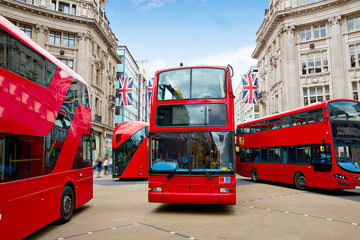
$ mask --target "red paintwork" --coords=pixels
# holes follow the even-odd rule
[[[79,105],[56,165],[52,172],[47,175],[9,182],[0,183],[0,239],[21,239],[52,222],[60,217],[60,200],[63,189],[66,184],[73,185],[76,198],[75,208],[79,207],[91,200],[93,196],[93,172],[92,167],[76,170],[71,170],[73,160],[81,139],[82,134],[90,134],[91,120],[91,110],[85,106]],[[59,67],[48,89],[0,67],[0,133],[8,133],[43,137],[49,134],[72,80],[76,79],[87,85],[84,79],[34,42],[25,34],[0,15],[0,26],[5,30]],[[42,151],[44,149],[31,149],[32,153]]]
[[[297,172],[302,172],[306,179],[306,186],[311,187],[331,189],[352,189],[356,186],[360,186],[360,180],[355,180],[354,176],[360,177],[360,174],[356,174],[345,171],[339,167],[335,159],[330,122],[328,118],[328,112],[327,107],[330,102],[342,100],[353,101],[348,99],[337,99],[314,104],[296,109],[258,119],[237,125],[237,127],[243,126],[262,121],[267,120],[321,107],[324,111],[325,118],[323,122],[314,123],[291,127],[236,136],[236,146],[241,149],[246,148],[257,148],[271,146],[299,145],[328,143],[331,147],[332,161],[332,168],[331,172],[324,172],[314,171],[312,165],[264,163],[244,162],[240,162],[240,156],[237,154],[236,163],[236,169],[238,174],[247,177],[251,177],[251,170],[255,168],[258,172],[258,178],[264,180],[294,184],[294,177]],[[349,185],[347,186],[339,185],[337,180],[333,175],[334,172],[344,176],[349,180],[342,180],[340,181]],[[239,139],[242,136],[244,140],[244,145],[239,145]]]
[[[232,90],[230,73],[228,67],[210,66],[189,66],[185,67],[180,67],[161,70],[155,73],[153,92],[151,99],[150,126],[149,129],[150,134],[155,132],[198,131],[235,131],[234,126],[234,98]],[[230,183],[219,183],[219,176],[215,176],[211,181],[207,176],[179,176],[175,175],[171,179],[167,179],[167,174],[163,175],[153,175],[149,174],[149,183],[148,202],[173,203],[215,204],[236,204],[236,181],[234,175],[228,175],[231,179]],[[158,75],[162,72],[179,69],[186,69],[188,68],[215,68],[224,69],[226,73],[226,97],[223,99],[190,99],[168,100],[157,100]],[[198,103],[224,103],[227,107],[228,121],[226,126],[218,126],[204,127],[200,126],[186,127],[157,127],[155,123],[156,107],[162,105],[185,104],[195,104]],[[228,193],[219,193],[220,187],[226,187],[230,188],[232,192]],[[152,191],[153,187],[162,187],[162,193]]]
[[[114,176],[113,172],[113,178],[148,178],[148,138],[146,137],[137,150],[133,157],[129,163],[126,168],[120,176]],[[138,131],[145,127],[150,125],[144,122],[134,121],[128,121],[126,122],[120,123],[115,127],[113,135],[112,144],[113,149],[118,147],[122,144]],[[114,165],[113,169],[117,170],[117,166]],[[113,158],[113,165],[114,163],[114,155]]]

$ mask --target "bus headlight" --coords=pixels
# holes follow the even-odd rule
[[[161,192],[162,190],[162,188],[160,187],[156,187],[152,188],[152,191],[155,192]]]
[[[348,179],[344,176],[340,174],[334,173],[332,174],[337,178],[345,180],[346,180]]]
[[[230,193],[229,188],[220,188],[220,193],[229,193],[229,191]]]

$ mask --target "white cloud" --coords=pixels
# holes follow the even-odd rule
[[[234,89],[237,87],[241,80],[241,75],[245,74],[249,69],[252,66],[256,65],[257,61],[251,57],[251,55],[255,47],[256,46],[248,46],[237,49],[233,51],[225,52],[209,56],[195,60],[191,65],[207,65],[222,66],[226,66],[229,64],[232,66],[234,71],[233,84]]]
[[[251,55],[255,47],[253,46],[248,46],[233,50],[235,51],[224,52],[208,56],[202,58],[196,59],[192,62],[184,62],[184,66],[206,65],[215,66],[227,66],[229,63],[233,68],[234,72],[234,76],[232,78],[234,91],[239,84],[241,80],[241,76],[247,72],[251,66],[256,66],[257,61],[251,57]],[[158,70],[179,66],[177,65],[175,66],[173,63],[162,58],[159,57],[144,64],[144,68],[146,69],[146,73],[147,77],[154,77],[156,71]]]
[[[151,78],[155,76],[155,72],[158,70],[160,70],[166,68],[166,61],[158,57],[159,58],[153,59],[155,60],[150,60],[150,61],[144,64],[144,68],[146,69],[146,73],[147,77]]]
[[[170,2],[175,2],[178,0],[132,0],[133,3],[137,5],[142,5],[144,9],[152,9],[162,7],[166,4]]]

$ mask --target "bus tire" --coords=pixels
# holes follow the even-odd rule
[[[251,179],[253,182],[257,182],[258,180],[258,171],[256,169],[252,169],[251,174]]]
[[[299,172],[297,172],[294,177],[294,184],[297,189],[301,190],[305,190],[307,189],[306,184],[306,179],[303,173]]]
[[[60,205],[61,216],[58,222],[61,224],[63,224],[69,221],[70,221],[71,218],[74,212],[75,206],[75,195],[73,189],[69,186],[65,186],[62,193],[61,200],[61,207]]]

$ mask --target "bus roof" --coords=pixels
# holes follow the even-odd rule
[[[198,65],[194,66],[184,66],[176,67],[165,69],[160,70],[156,71],[155,75],[160,74],[158,73],[168,71],[175,70],[183,69],[194,68],[217,68],[226,70],[228,68],[223,66],[218,66],[202,65]]]
[[[126,122],[118,123],[114,130],[112,143],[112,147],[115,148],[122,144],[125,141],[137,132],[143,128],[149,126],[149,124],[145,122],[135,121],[128,121]]]
[[[74,77],[76,79],[80,81],[87,86],[87,84],[85,80],[78,74],[67,66],[54,56],[39,45],[34,41],[26,34],[1,15],[0,16],[0,27],[4,29],[8,32],[12,34],[17,38],[21,40],[24,44],[28,45],[31,48],[38,52],[52,62],[70,75]]]
[[[321,107],[325,107],[329,104],[328,103],[336,101],[354,101],[356,100],[348,99],[330,99],[332,100],[328,100],[311,104],[310,105],[286,111],[280,113],[274,114],[260,118],[253,120],[241,123],[237,125],[237,127],[242,126],[267,120],[281,117],[296,113],[305,111],[318,108]]]

